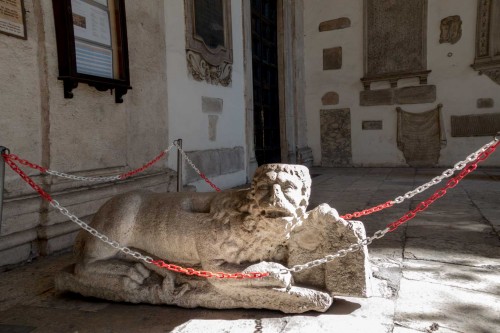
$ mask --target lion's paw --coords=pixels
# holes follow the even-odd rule
[[[149,277],[151,273],[144,265],[140,263],[136,263],[134,266],[130,267],[130,268],[127,272],[127,277],[132,281],[139,285],[143,284],[144,280],[148,278]]]
[[[289,289],[293,283],[293,279],[291,273],[285,269],[286,267],[278,263],[264,261],[257,264],[252,265],[248,267],[243,271],[244,273],[255,272],[265,272],[269,273],[269,276],[263,278],[253,279],[250,282],[252,286],[257,287],[261,287],[284,288]]]

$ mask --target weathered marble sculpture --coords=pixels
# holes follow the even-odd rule
[[[216,272],[271,272],[270,276],[258,279],[208,279],[176,273],[143,262],[139,262],[83,231],[78,236],[75,247],[77,262],[56,277],[56,289],[110,300],[177,305],[182,307],[233,308],[262,308],[278,310],[287,313],[300,313],[312,310],[323,312],[329,308],[335,295],[365,295],[368,277],[367,248],[336,261],[298,273],[282,273],[284,266],[304,263],[312,259],[317,259],[358,241],[365,234],[361,222],[340,223],[335,210],[324,204],[306,213],[312,182],[306,167],[296,165],[268,164],[257,169],[251,189],[213,193],[156,193],[137,191],[116,196],[107,202],[96,214],[91,225],[111,239],[151,257],[181,266]]]

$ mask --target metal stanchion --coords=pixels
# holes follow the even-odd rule
[[[4,189],[5,169],[5,163],[4,159],[0,156],[0,232],[1,230],[2,221],[3,209],[3,195]],[[0,146],[0,155],[4,153],[4,152],[8,152],[8,149],[6,147]]]
[[[177,139],[176,141],[178,146],[177,153],[177,192],[182,192],[183,188],[182,175],[182,156],[180,148],[181,150],[182,148],[182,139]]]

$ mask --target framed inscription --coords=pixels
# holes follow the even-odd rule
[[[205,81],[211,84],[219,84],[227,87],[231,83],[232,61],[232,48],[231,15],[230,0],[185,0],[186,20],[186,54],[189,71],[193,78],[199,81]]]
[[[427,34],[427,0],[364,0],[364,65],[365,75],[361,80],[366,90],[370,90],[370,82],[388,81],[393,88],[397,87],[397,81],[403,78],[419,77],[420,84],[427,84],[427,77],[430,72],[427,68],[426,38]]]
[[[125,16],[125,7],[124,0],[53,0],[54,15],[58,48],[59,77],[64,83],[64,98],[73,98],[72,90],[81,82],[94,87],[99,91],[112,90],[115,94],[115,101],[119,103],[123,102],[122,96],[130,89],[127,36]]]
[[[0,33],[19,38],[23,39],[27,39],[25,13],[24,4],[23,0],[0,0]]]

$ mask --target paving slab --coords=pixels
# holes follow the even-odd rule
[[[492,245],[493,239],[490,244],[486,243],[482,244],[469,244],[466,239],[449,239],[442,237],[430,238],[413,238],[407,239],[404,254],[404,259],[413,259],[435,261],[445,263],[450,263],[460,265],[466,265],[480,267],[495,267],[500,270],[500,248]]]
[[[424,332],[436,322],[440,327],[464,333],[488,333],[497,332],[500,325],[500,296],[481,292],[477,292],[450,286],[428,282],[414,281],[402,278],[398,298],[396,305],[395,324]]]
[[[403,277],[408,280],[421,281],[466,289],[472,291],[488,293],[495,295],[500,295],[500,275],[498,269],[492,268],[485,268],[448,264],[444,263],[419,260],[405,260],[403,263]]]
[[[327,313],[311,313],[292,315],[263,310],[230,310],[184,309],[179,307],[116,303],[55,292],[53,288],[53,276],[73,260],[70,253],[35,260],[29,264],[0,273],[0,333],[89,332],[174,332],[187,333],[210,332],[245,332],[260,333],[283,332],[320,332],[449,333],[470,333],[497,332],[500,325],[500,273],[500,168],[484,168],[470,175],[458,186],[414,219],[369,246],[373,275],[372,280],[373,298],[338,298]],[[342,214],[360,210],[374,206],[403,194],[439,175],[444,169],[384,168],[313,168],[313,189],[312,204],[328,203]],[[396,220],[444,184],[444,183],[389,209],[361,218],[369,235]]]

